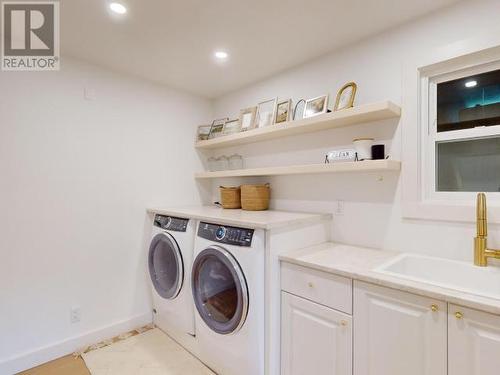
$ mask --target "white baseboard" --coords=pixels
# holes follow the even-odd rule
[[[74,337],[70,338],[42,347],[30,351],[15,357],[0,361],[0,375],[10,375],[18,372],[23,371],[82,349],[87,346],[118,335],[136,328],[152,323],[152,314],[147,313],[136,316],[129,319],[114,323],[110,325],[93,330]]]

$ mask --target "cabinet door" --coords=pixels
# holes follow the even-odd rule
[[[354,375],[447,375],[447,307],[444,302],[369,284],[355,281],[354,296]]]
[[[332,309],[282,291],[282,298],[281,371],[282,375],[352,375],[352,320],[350,316]]]
[[[500,372],[500,317],[486,313],[453,305],[450,305],[448,321],[449,327],[449,375],[498,375]]]

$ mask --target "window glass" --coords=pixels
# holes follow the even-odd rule
[[[489,72],[437,84],[437,131],[441,132],[473,128],[480,126],[487,126],[500,125],[500,70],[494,70]]]
[[[455,192],[459,191],[466,192],[476,192],[480,191],[489,192],[500,192],[500,137],[495,137],[491,138],[484,138],[455,141],[436,142],[436,165],[437,169],[436,176],[437,183],[436,190],[441,191]]]

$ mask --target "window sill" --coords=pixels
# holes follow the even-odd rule
[[[475,223],[476,219],[476,212],[475,199],[472,203],[458,202],[431,201],[419,202],[403,202],[402,207],[402,218],[423,220],[441,221],[458,222]],[[488,222],[491,223],[500,224],[500,205],[496,202],[494,203],[488,204]]]

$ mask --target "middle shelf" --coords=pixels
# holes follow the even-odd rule
[[[401,162],[394,160],[366,160],[368,161],[348,162],[342,162],[326,164],[310,164],[254,168],[234,170],[229,170],[209,172],[200,172],[195,174],[195,179],[207,179],[231,177],[246,177],[269,176],[308,174],[343,173],[351,172],[352,173],[395,171],[401,170]]]

